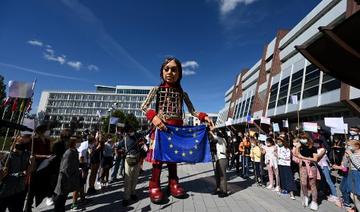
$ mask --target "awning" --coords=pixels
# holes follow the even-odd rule
[[[360,10],[355,13],[337,25],[333,26],[319,27],[320,35],[317,39],[309,43],[295,47],[304,57],[321,70],[334,77],[354,87],[360,88],[360,15]]]

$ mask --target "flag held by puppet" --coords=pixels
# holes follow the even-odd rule
[[[200,125],[198,126],[167,126],[167,131],[163,131],[157,130],[156,133],[155,140],[154,159],[161,161],[168,162],[180,162],[195,163],[204,162],[202,163],[210,162],[211,160],[210,148],[206,129],[206,125]]]

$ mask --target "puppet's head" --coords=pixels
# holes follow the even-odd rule
[[[182,69],[181,62],[177,59],[173,57],[167,57],[163,63],[160,70],[160,76],[162,80],[162,84],[166,82],[166,83],[174,85],[180,86],[180,82],[182,78]]]

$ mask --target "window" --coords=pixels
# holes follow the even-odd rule
[[[286,103],[287,96],[289,85],[289,81],[290,77],[288,77],[286,78],[281,81],[281,85],[279,93],[278,101],[277,105],[279,106],[287,104]]]
[[[295,95],[297,95],[299,100],[300,98],[301,87],[302,83],[303,75],[304,70],[303,69],[293,74],[292,77],[290,93],[290,96]],[[289,104],[291,99],[289,97]]]
[[[272,85],[270,91],[270,97],[269,102],[268,109],[274,108],[275,106],[275,105],[277,94],[278,87],[279,83],[276,83]]]
[[[333,90],[338,89],[341,87],[341,81],[338,80],[327,74],[323,72],[323,80],[322,84],[321,93],[325,93]]]
[[[314,96],[318,94],[319,82],[320,76],[320,72],[315,65],[311,64],[312,65],[307,66],[305,80],[303,95],[303,99],[308,98]]]

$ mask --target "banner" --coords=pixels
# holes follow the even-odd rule
[[[267,125],[271,125],[271,119],[266,117],[261,117],[260,123],[267,124]]]
[[[31,98],[33,94],[33,83],[22,82],[18,81],[9,81],[8,85],[9,89],[9,97],[20,98]]]
[[[324,118],[325,126],[332,128],[340,129],[344,129],[345,125],[344,127],[344,122],[343,117],[326,117]]]
[[[318,132],[318,127],[317,123],[307,122],[303,122],[303,129],[304,131],[313,132]]]
[[[289,128],[289,125],[288,120],[282,120],[283,128]]]
[[[329,129],[331,130],[331,134],[348,134],[348,125],[346,122],[344,125],[339,128],[333,128]]]
[[[267,136],[263,134],[259,134],[258,140],[261,141],[266,141],[267,137]]]
[[[280,132],[280,128],[278,123],[273,123],[272,126],[274,132]]]
[[[210,148],[206,129],[206,125],[192,126],[171,126],[167,125],[167,131],[156,130],[155,140],[154,159],[161,161],[168,162],[186,162],[191,163],[206,162],[210,162],[211,160]]]
[[[298,96],[297,95],[293,95],[291,96],[290,97],[290,103],[293,104],[298,104]]]
[[[114,117],[110,117],[110,124],[112,125],[116,125],[119,119],[120,118]]]

